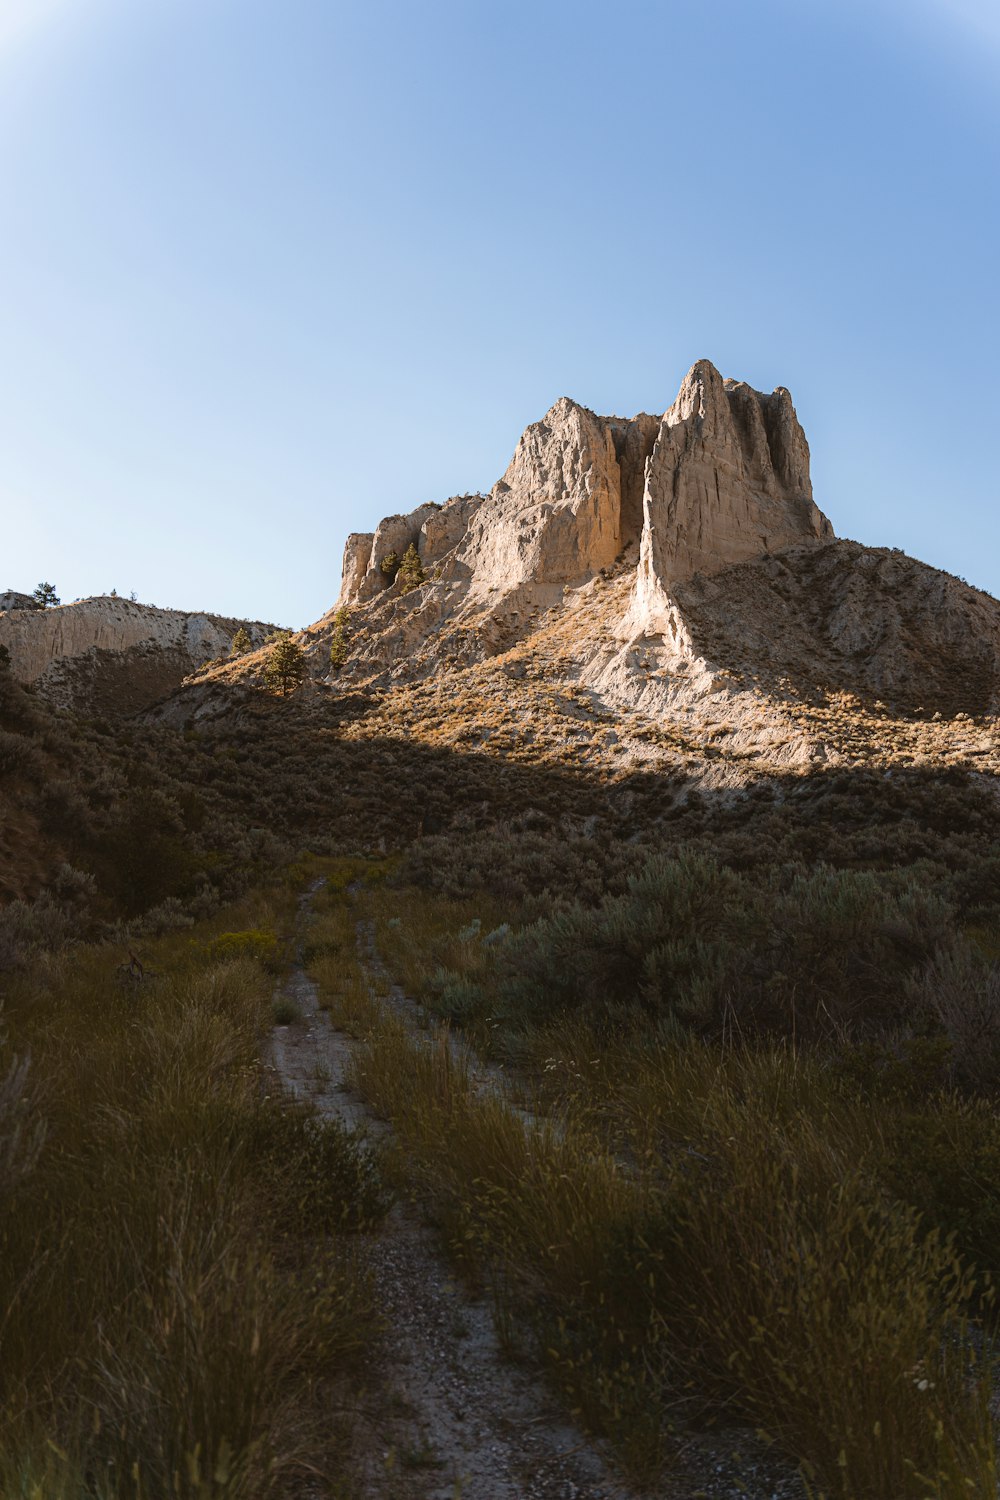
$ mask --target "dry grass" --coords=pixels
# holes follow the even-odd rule
[[[273,978],[254,956],[212,957],[219,930],[259,933],[290,913],[282,896],[224,915],[204,930],[145,945],[142,954],[154,976],[128,987],[116,978],[117,952],[101,945],[42,960],[9,985],[6,1019],[12,1047],[31,1056],[30,1085],[47,1133],[34,1167],[5,1192],[0,1240],[0,1494],[14,1496],[195,1497],[199,1500],[287,1495],[297,1476],[318,1468],[335,1480],[347,1457],[343,1434],[330,1428],[324,1410],[374,1334],[375,1320],[367,1288],[334,1230],[377,1214],[384,1208],[370,1163],[343,1132],[319,1126],[261,1094],[258,1043],[268,1018]]]
[[[474,1084],[470,1058],[442,1030],[423,1041],[384,1008],[357,1049],[353,1082],[373,1107],[392,1122],[399,1144],[399,1169],[432,1210],[459,1264],[492,1286],[499,1327],[510,1342],[540,1359],[569,1404],[595,1431],[606,1434],[629,1471],[648,1479],[669,1455],[674,1427],[687,1414],[725,1411],[767,1431],[828,1496],[890,1495],[899,1500],[995,1493],[996,1476],[987,1366],[978,1362],[969,1329],[978,1294],[973,1273],[911,1208],[886,1196],[872,1168],[880,1150],[862,1137],[873,1116],[788,1052],[720,1054],[704,1044],[633,1047],[604,1066],[595,1038],[580,1029],[546,1076],[548,1118],[526,1118],[506,1093]]]

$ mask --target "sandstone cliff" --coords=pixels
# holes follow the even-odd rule
[[[232,638],[242,624],[257,647],[273,627],[257,622],[247,622],[206,614],[162,609],[119,598],[101,596],[47,609],[16,608],[0,612],[0,643],[10,652],[12,673],[20,682],[36,684],[38,691],[58,707],[104,712],[137,712],[177,686],[184,677],[209,660],[228,655]]]
[[[832,537],[832,527],[812,501],[808,447],[787,390],[763,395],[736,381],[725,381],[706,360],[690,370],[674,403],[660,418],[643,412],[632,418],[603,417],[564,397],[522,435],[507,470],[487,496],[462,496],[384,520],[374,533],[351,535],[346,545],[339,605],[357,609],[365,638],[357,643],[352,671],[413,671],[424,658],[470,659],[496,654],[533,629],[541,614],[596,577],[631,565],[634,588],[615,630],[624,637],[679,631],[672,591],[685,579],[794,546],[815,545]],[[381,572],[382,559],[413,544],[421,557],[427,582],[408,595]],[[324,639],[329,616],[310,633]]]
[[[768,397],[737,381],[724,381],[708,361],[700,361],[690,370],[673,405],[659,419],[644,412],[631,419],[600,416],[564,397],[522,435],[508,468],[487,497],[466,496],[385,519],[374,533],[351,535],[345,551],[340,604],[365,603],[392,588],[379,566],[385,555],[415,545],[434,582],[444,581],[442,609],[452,610],[461,602],[496,605],[526,588],[575,587],[615,564],[630,547],[639,546],[638,592],[647,610],[655,609],[658,593],[695,572],[712,573],[736,561],[832,538],[832,527],[812,501],[808,447],[788,392],[781,387]]]
[[[564,397],[524,433],[505,473],[487,496],[463,496],[384,521],[374,533],[349,538],[339,601],[351,614],[349,662],[328,682],[402,682],[504,656],[520,643],[559,638],[576,675],[622,711],[632,707],[657,716],[717,699],[749,694],[739,713],[758,718],[783,694],[841,693],[891,700],[907,711],[993,713],[1000,704],[1000,606],[959,581],[900,555],[835,540],[831,524],[813,501],[808,443],[786,388],[765,395],[721,374],[704,359],[693,366],[663,416],[601,417]],[[381,557],[413,543],[422,558],[427,581],[407,593],[380,573]],[[332,613],[305,634],[317,677],[325,677]]]
[[[741,382],[723,380],[708,361],[699,361],[688,374],[672,407],[665,413],[646,469],[641,547],[636,596],[635,624],[662,630],[672,586],[698,573],[709,576],[733,564],[796,546],[813,545],[833,538],[832,526],[813,502],[809,466],[809,449],[787,390],[779,388],[767,397]]]

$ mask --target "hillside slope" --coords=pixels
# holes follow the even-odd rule
[[[0,611],[0,645],[9,651],[14,679],[34,686],[55,707],[106,715],[132,713],[145,708],[180,684],[184,677],[208,661],[229,654],[233,636],[242,625],[257,647],[274,627],[260,622],[247,622],[211,614],[163,609],[112,596],[99,596],[48,609],[14,608]]]

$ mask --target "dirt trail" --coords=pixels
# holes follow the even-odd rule
[[[596,1450],[563,1415],[549,1392],[532,1374],[503,1356],[487,1302],[472,1300],[456,1282],[430,1230],[410,1203],[401,1202],[393,1209],[381,1232],[365,1241],[363,1253],[375,1282],[377,1303],[387,1323],[379,1374],[385,1386],[384,1412],[373,1424],[360,1492],[377,1500],[589,1500],[630,1500],[629,1492],[613,1481]],[[343,1084],[351,1043],[318,1008],[317,990],[298,958],[282,992],[302,1012],[303,1022],[273,1028],[269,1061],[288,1089],[314,1102],[320,1112],[375,1134],[387,1130]],[[300,922],[305,922],[314,887],[300,900]]]
[[[374,1500],[638,1500],[638,1495],[613,1477],[596,1446],[568,1419],[538,1375],[503,1354],[487,1301],[473,1299],[456,1281],[434,1235],[411,1202],[396,1204],[380,1232],[362,1241],[362,1254],[375,1283],[377,1303],[386,1320],[377,1376],[377,1416],[365,1418],[359,1493]],[[320,1112],[377,1137],[389,1130],[345,1084],[352,1043],[319,1008],[317,988],[304,969],[300,951],[281,992],[301,1013],[303,1021],[273,1028],[268,1062],[288,1090],[311,1100]],[[732,1453],[735,1434],[693,1437],[683,1471],[664,1476],[653,1492],[664,1500],[795,1500],[803,1494],[797,1479],[756,1452]],[[415,1030],[421,1026],[421,1011],[390,980],[375,950],[373,929],[363,921],[358,924],[358,953],[378,992]],[[486,1066],[476,1069],[478,1087],[502,1088],[502,1071]],[[305,927],[318,882],[299,899],[299,931]]]

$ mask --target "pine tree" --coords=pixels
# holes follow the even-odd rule
[[[401,561],[398,555],[395,551],[391,551],[383,556],[379,564],[380,571],[390,582],[394,582],[397,574],[401,565]]]
[[[330,658],[331,668],[337,672],[345,663],[348,657],[349,619],[349,612],[346,606],[341,606],[334,615],[333,628],[330,646]]]
[[[231,656],[239,656],[245,654],[253,649],[253,643],[245,627],[240,626],[231,641],[230,650]]]
[[[60,605],[60,601],[53,584],[49,582],[42,582],[34,590],[32,596],[42,608]]]
[[[426,576],[418,553],[415,545],[411,543],[404,554],[397,573],[397,579],[401,593],[406,593],[426,582]]]
[[[308,675],[308,667],[303,648],[285,631],[275,637],[264,671],[265,680],[269,686],[277,690],[283,698],[289,695]]]

